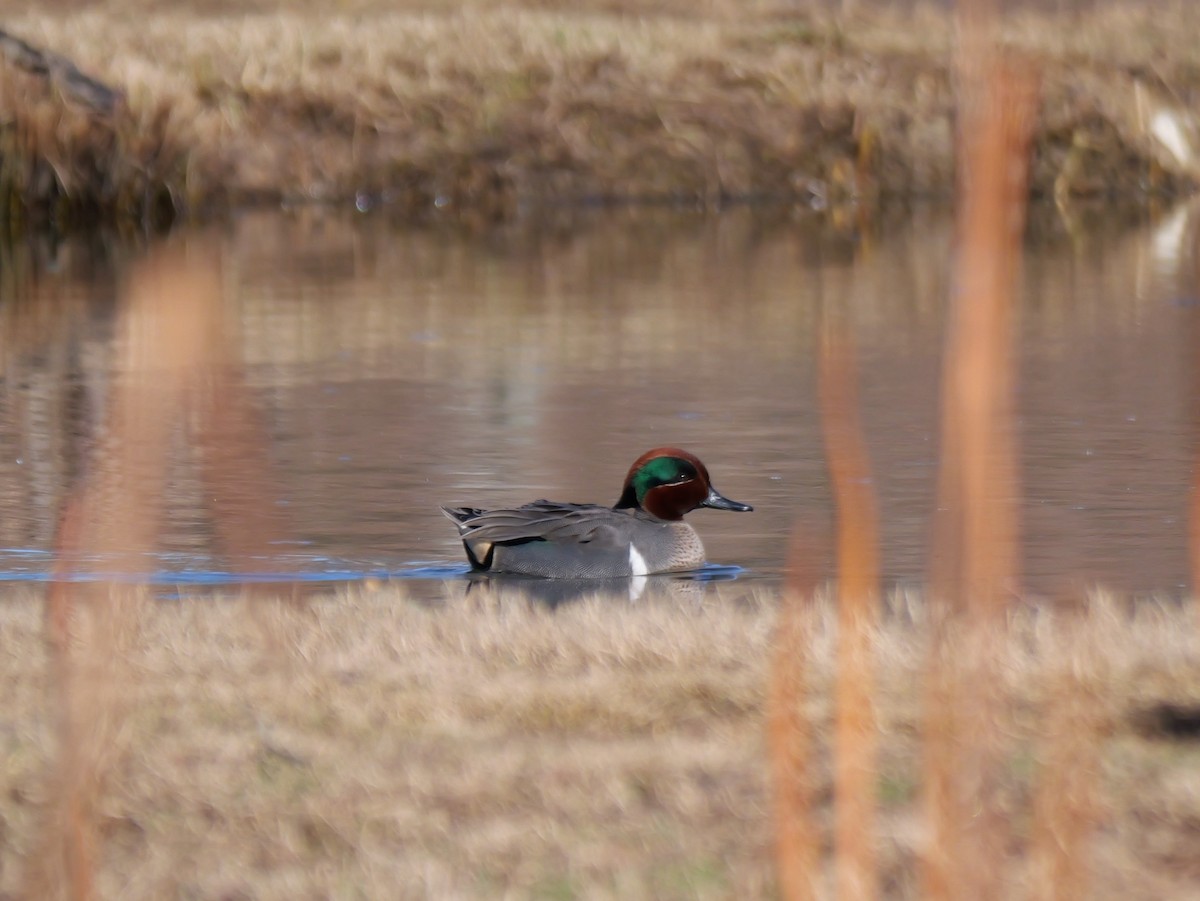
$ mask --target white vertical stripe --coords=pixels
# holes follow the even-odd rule
[[[639,599],[645,589],[648,580],[646,576],[637,576],[630,579],[629,598],[630,601],[635,601]]]
[[[649,572],[648,567],[645,560],[637,550],[635,546],[631,543],[629,551],[629,559],[632,576],[646,576]]]

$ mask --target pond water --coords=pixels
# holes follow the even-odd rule
[[[937,389],[953,227],[946,210],[910,210],[865,228],[808,210],[711,214],[646,210],[571,212],[493,228],[390,223],[384,214],[254,212],[237,216],[218,232],[232,377],[246,389],[265,446],[270,473],[248,466],[254,496],[275,508],[269,554],[245,561],[221,539],[202,473],[189,449],[196,426],[182,410],[174,434],[153,578],[182,592],[197,584],[249,578],[299,580],[404,579],[418,598],[431,600],[466,589],[465,558],[440,504],[492,507],[541,498],[613,503],[631,460],[655,444],[682,445],[703,457],[721,493],[756,506],[753,514],[699,511],[689,518],[704,537],[716,582],[736,576],[738,590],[778,585],[790,533],[799,522],[826,574],[832,573],[831,504],[815,402],[815,348],[822,318],[834,314],[852,328],[860,369],[862,409],[882,518],[884,575],[888,585],[921,583],[926,569],[937,455]],[[1083,223],[1052,210],[1035,210],[1027,244],[1021,310],[1020,438],[1025,588],[1054,598],[1094,583],[1129,591],[1181,593],[1187,581],[1188,500],[1200,433],[1200,313],[1192,210],[1182,208],[1119,223],[1102,213]],[[5,247],[0,258],[0,579],[46,579],[63,504],[88,471],[107,417],[122,286],[151,242],[97,235],[61,243],[45,235]],[[81,561],[74,577],[89,578],[108,571],[103,560]],[[176,244],[213,240],[212,230],[172,236]]]

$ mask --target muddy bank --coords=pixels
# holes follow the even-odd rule
[[[684,4],[658,0],[571,4],[475,2],[450,9],[431,3],[388,4],[363,0],[327,15],[315,4],[272,13],[251,1],[160,13],[132,0],[98,9],[66,4],[5,16],[0,28],[112,91],[118,102],[96,105],[74,93],[69,69],[19,65],[9,53],[0,64],[0,200],[7,221],[115,219],[161,221],[223,205],[255,201],[388,203],[412,209],[504,218],[527,203],[662,199],[713,204],[774,196],[818,204],[952,194],[955,109],[951,22],[942,9],[920,6],[902,14],[865,8],[846,16],[779,2]],[[1117,4],[1064,14],[1023,11],[1008,18],[1004,40],[1042,73],[1042,105],[1036,134],[1033,191],[1039,196],[1136,199],[1183,192],[1200,182],[1200,147],[1190,109],[1200,86],[1200,15],[1183,5],[1156,7],[1153,18],[1138,4]]]

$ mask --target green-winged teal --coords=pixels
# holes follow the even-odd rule
[[[674,447],[658,447],[640,456],[629,469],[619,501],[612,507],[540,500],[512,509],[441,508],[458,528],[472,567],[476,570],[554,578],[617,578],[694,569],[705,564],[704,548],[696,531],[682,519],[685,514],[699,507],[748,512],[752,506],[727,499],[712,487],[706,467],[695,455]]]

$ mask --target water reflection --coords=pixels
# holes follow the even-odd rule
[[[503,595],[518,595],[550,608],[598,595],[615,599],[638,601],[648,597],[671,599],[678,602],[702,603],[706,589],[717,583],[735,581],[746,572],[741,567],[709,564],[695,572],[623,578],[583,579],[548,579],[507,574],[466,573],[467,592],[497,593]]]
[[[837,229],[815,215],[733,213],[709,218],[665,211],[600,213],[470,234],[438,226],[394,227],[381,216],[246,214],[224,234],[227,311],[247,397],[261,416],[276,482],[268,499],[288,518],[294,542],[248,560],[217,544],[207,488],[184,422],[173,433],[158,574],[277,573],[296,566],[298,578],[403,577],[426,598],[444,596],[443,571],[423,567],[458,566],[462,545],[436,508],[441,504],[500,506],[541,496],[614,503],[628,460],[650,445],[691,447],[720,475],[723,490],[756,506],[751,521],[693,514],[711,560],[746,568],[740,587],[776,582],[796,517],[818,534],[829,533],[830,502],[814,406],[814,332],[823,309],[840,311],[859,349],[863,414],[879,493],[885,581],[918,582],[924,575],[936,456],[936,403],[951,225],[948,215],[920,209],[865,233]],[[1057,595],[1086,580],[1137,590],[1175,590],[1187,579],[1187,500],[1200,418],[1200,308],[1196,304],[1195,223],[1190,211],[1142,223],[1070,229],[1051,211],[1035,222],[1024,274],[1020,403],[1026,577],[1032,590]],[[98,236],[57,246],[42,238],[4,248],[0,264],[0,538],[0,570],[34,578],[67,491],[100,435],[116,357],[113,300],[138,247]]]

